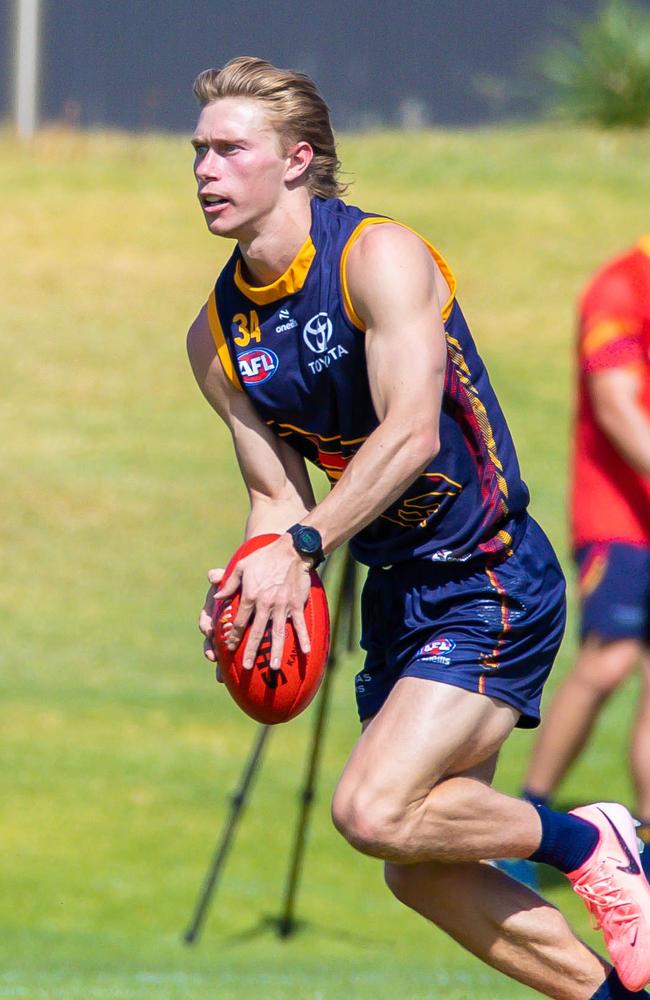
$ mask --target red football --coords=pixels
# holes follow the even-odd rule
[[[249,671],[243,668],[243,655],[250,630],[250,625],[245,629],[240,645],[231,652],[225,645],[230,624],[237,614],[240,597],[239,591],[231,598],[216,602],[213,615],[214,633],[213,640],[225,684],[234,700],[249,716],[262,723],[271,724],[288,721],[304,710],[316,695],[325,671],[329,650],[330,635],[329,612],[324,588],[316,571],[311,571],[311,590],[305,606],[305,621],[310,638],[311,650],[307,655],[301,651],[293,624],[289,619],[286,624],[284,646],[280,667],[277,671],[270,668],[271,622],[267,626],[253,666]],[[224,583],[237,562],[257,549],[278,539],[278,534],[265,534],[250,539],[237,549],[225,570]]]

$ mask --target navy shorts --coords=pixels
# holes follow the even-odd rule
[[[440,563],[416,559],[387,568],[370,568],[362,596],[362,646],[367,653],[364,666],[355,679],[358,712],[362,721],[376,714],[399,678],[407,676],[436,680],[503,701],[521,713],[517,726],[531,729],[539,724],[541,694],[563,636],[565,621],[565,580],[549,540],[531,517],[515,553],[495,563]]]
[[[581,610],[581,640],[591,633],[610,640],[633,638],[650,645],[650,547],[614,542],[599,542],[586,545],[577,549],[575,556],[578,569]]]

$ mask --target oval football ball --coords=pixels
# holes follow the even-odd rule
[[[249,670],[243,668],[243,654],[250,631],[248,626],[237,649],[230,651],[226,645],[227,635],[238,610],[240,597],[239,591],[232,597],[216,603],[213,615],[214,634],[213,641],[225,685],[236,703],[251,717],[260,723],[273,724],[289,721],[305,709],[316,695],[324,674],[329,653],[330,629],[328,606],[324,588],[317,573],[311,570],[311,586],[304,613],[311,646],[310,652],[306,654],[301,651],[293,623],[289,619],[285,626],[284,648],[279,669],[272,670],[270,664],[271,638],[271,622],[267,625],[253,667]],[[250,539],[237,549],[226,568],[223,583],[227,578],[237,562],[257,549],[277,540],[278,534],[265,534]]]

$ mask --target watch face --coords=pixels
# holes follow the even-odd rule
[[[306,553],[315,553],[321,548],[321,539],[318,531],[308,526],[303,526],[296,534],[296,540],[300,550]]]

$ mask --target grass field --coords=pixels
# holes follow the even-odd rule
[[[240,538],[246,507],[226,435],[193,384],[184,353],[184,331],[204,300],[229,248],[208,238],[194,198],[189,144],[179,139],[48,132],[26,148],[0,135],[0,238],[5,249],[2,282],[3,558],[0,588],[2,647],[0,997],[69,1000],[187,1000],[285,1000],[524,998],[532,993],[492,973],[392,900],[382,885],[380,864],[353,854],[329,822],[329,795],[357,731],[352,692],[356,655],[339,667],[299,905],[300,934],[279,943],[271,925],[280,908],[311,713],[275,733],[201,941],[189,950],[180,939],[256,729],[216,687],[202,658],[195,625],[207,567],[223,562]],[[343,162],[355,182],[349,199],[395,216],[424,232],[446,255],[457,273],[460,296],[514,432],[534,509],[566,560],[565,495],[573,307],[577,290],[593,266],[646,230],[650,135],[545,129],[372,135],[342,141]],[[630,799],[624,735],[636,698],[633,683],[609,705],[592,746],[561,792],[567,802],[614,795]],[[530,734],[515,734],[503,755],[497,783],[515,792],[531,742]],[[554,880],[545,887],[583,935],[597,944],[578,901]],[[571,659],[575,642],[570,631],[555,675],[559,678]]]

